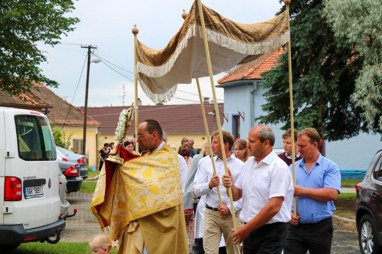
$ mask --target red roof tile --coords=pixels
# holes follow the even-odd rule
[[[152,119],[157,120],[165,131],[169,134],[205,134],[205,129],[201,112],[201,108],[199,104],[185,104],[181,105],[166,105],[144,106],[139,106],[138,113],[139,123],[147,119]],[[115,130],[118,122],[120,112],[124,109],[131,107],[127,106],[125,107],[88,107],[88,114],[101,123],[101,133],[104,135],[114,135]],[[214,121],[215,117],[207,114],[207,120],[210,132],[218,130]],[[222,123],[224,122],[223,111],[223,103],[218,104],[220,115],[220,119]],[[214,112],[214,104],[205,104],[205,112]],[[128,134],[134,134],[134,119],[128,130]]]
[[[70,104],[58,96],[43,84],[34,84],[34,85],[30,92],[22,93],[18,95],[11,95],[0,90],[0,106],[13,107],[18,108],[31,109],[45,113],[46,109],[48,111],[47,116],[52,125],[65,126],[83,126],[84,115],[79,108]],[[88,115],[87,122],[87,126],[96,127],[100,126],[100,123]]]
[[[234,70],[218,80],[218,84],[223,84],[235,81],[243,80],[247,80],[262,79],[261,74],[270,70],[278,64],[278,59],[284,52],[283,48],[281,48],[276,51],[268,55],[264,55],[264,56],[259,58],[254,65],[249,67],[247,66],[240,67]]]

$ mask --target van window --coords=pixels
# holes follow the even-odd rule
[[[30,161],[56,160],[56,153],[53,138],[49,126],[47,119],[42,117],[30,115],[16,115],[15,119],[17,134],[18,144],[18,148],[19,158]]]

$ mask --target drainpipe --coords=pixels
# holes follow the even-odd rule
[[[253,89],[250,93],[251,97],[250,98],[250,128],[254,125],[255,121],[255,117],[254,112],[255,103],[254,96],[257,89],[257,83],[256,81],[252,81]]]

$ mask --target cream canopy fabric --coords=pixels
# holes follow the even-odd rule
[[[191,8],[180,29],[164,49],[158,51],[150,48],[138,41],[136,50],[137,58],[137,71],[138,79],[142,88],[148,97],[155,103],[169,101],[175,93],[178,84],[186,84],[191,83],[192,79],[208,76],[208,70],[207,63],[201,30],[201,25],[199,12],[197,6],[197,1],[195,1]],[[272,52],[289,41],[288,17],[286,11],[277,16],[267,21],[253,24],[241,24],[230,20],[222,16],[213,10],[203,5],[203,10],[211,58],[211,62],[214,75],[219,73],[228,71],[240,66],[247,64],[253,64],[254,61],[259,60],[262,55]]]

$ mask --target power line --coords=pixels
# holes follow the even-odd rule
[[[73,105],[74,99],[76,95],[78,89],[82,76],[84,70],[87,57],[88,56],[85,56],[83,66],[81,70],[81,72],[75,89],[74,94],[72,98],[72,100],[70,104]],[[62,130],[63,128],[64,127],[69,116],[70,111],[72,107],[69,107],[68,111],[65,118],[64,122],[61,127]]]
[[[135,81],[131,78],[125,75],[119,71],[117,70],[113,67],[111,66],[114,66],[125,71],[126,71],[126,70],[112,63],[106,59],[97,54],[93,53],[93,55],[100,59],[105,65],[118,74],[123,77],[132,82],[134,82]]]

